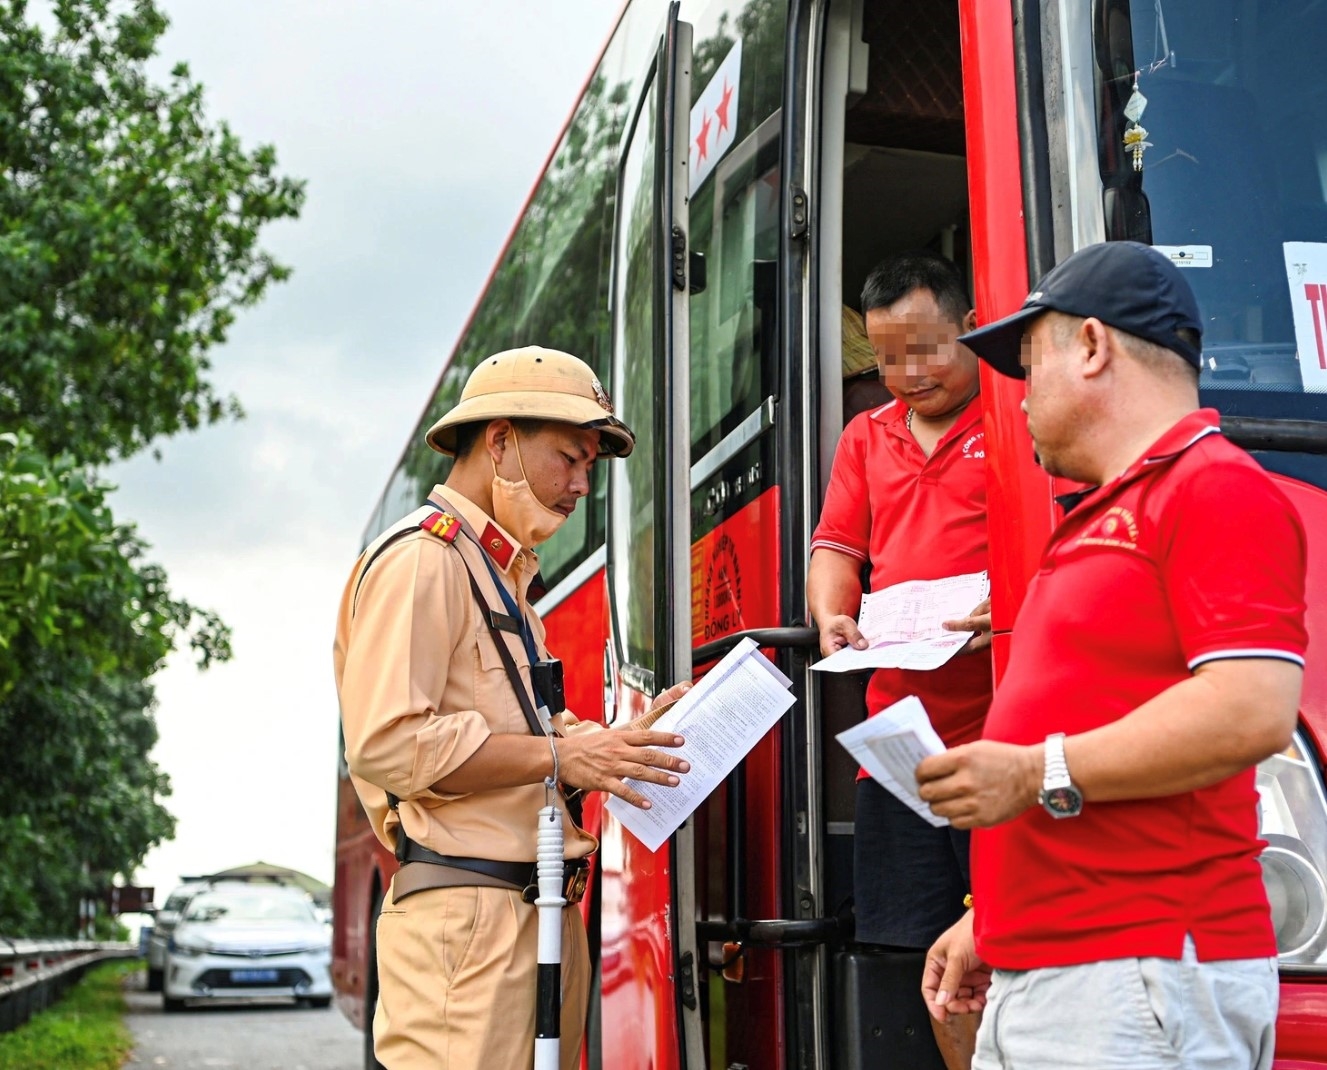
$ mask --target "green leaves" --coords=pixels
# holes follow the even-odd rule
[[[202,88],[180,64],[164,88],[148,82],[143,68],[167,22],[150,0],[122,3],[64,0],[55,6],[57,28],[47,36],[25,18],[21,4],[0,2],[0,186],[0,365],[7,371],[0,392],[0,427],[25,426],[47,454],[68,451],[87,464],[128,457],[159,437],[221,420],[233,412],[232,400],[218,396],[206,378],[208,350],[224,341],[236,315],[289,273],[258,247],[259,229],[272,220],[298,216],[304,184],[278,174],[270,145],[247,151],[225,124],[208,124]]]
[[[224,341],[236,315],[290,273],[257,245],[267,222],[299,215],[304,184],[281,175],[271,146],[248,150],[224,123],[208,122],[203,90],[179,64],[164,87],[150,82],[144,68],[168,22],[153,0],[55,0],[40,27],[21,0],[0,0],[0,515],[0,934],[31,935],[72,932],[78,898],[137,866],[152,846],[173,835],[174,821],[162,804],[170,784],[148,757],[157,737],[151,679],[175,647],[189,647],[201,668],[230,657],[229,631],[216,615],[175,598],[133,526],[114,519],[98,469],[168,435],[241,415],[238,400],[218,395],[209,380],[210,352]]]

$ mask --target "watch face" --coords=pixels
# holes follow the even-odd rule
[[[1043,806],[1055,817],[1068,817],[1077,816],[1081,811],[1083,803],[1081,793],[1073,787],[1060,787],[1044,792]]]

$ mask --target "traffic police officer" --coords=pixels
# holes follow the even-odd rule
[[[532,548],[551,537],[590,489],[591,469],[599,455],[627,456],[635,441],[589,366],[570,354],[529,346],[493,355],[473,371],[457,405],[428,431],[429,446],[456,459],[450,474],[419,508],[370,545],[355,564],[340,604],[334,655],[348,767],[377,836],[402,860],[378,922],[379,999],[374,1022],[375,1055],[390,1070],[470,1070],[483,1066],[520,1068],[532,1064],[535,1015],[537,913],[526,890],[533,882],[537,812],[545,803],[545,780],[555,775],[572,788],[606,790],[636,805],[648,805],[625,778],[673,786],[688,765],[670,751],[682,737],[636,728],[609,731],[560,710],[560,664],[548,659],[542,624],[526,599],[539,562]],[[563,910],[562,1067],[578,1067],[589,983],[587,942],[579,908],[586,859],[597,843],[572,820],[562,798],[569,907]],[[656,706],[678,696],[682,685],[660,695]]]

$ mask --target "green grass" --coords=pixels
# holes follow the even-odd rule
[[[124,977],[143,968],[140,962],[109,962],[93,968],[55,1005],[36,1015],[18,1029],[0,1035],[0,1070],[119,1070],[132,1048],[131,1035],[122,1020],[125,1005],[122,987]]]

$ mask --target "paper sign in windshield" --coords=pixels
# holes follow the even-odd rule
[[[1283,244],[1301,376],[1305,392],[1327,392],[1327,243],[1287,242]]]

